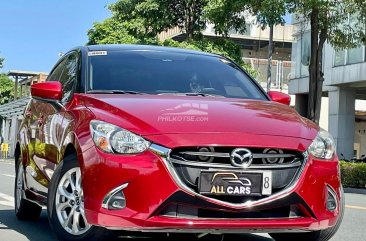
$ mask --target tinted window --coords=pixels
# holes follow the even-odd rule
[[[223,58],[209,56],[180,53],[163,52],[153,51],[123,51],[119,52],[108,52],[107,55],[90,56],[90,77],[89,90],[119,90],[143,92],[152,94],[171,93],[203,93],[228,97],[260,99],[265,99],[264,95],[246,74],[232,63]]]
[[[65,66],[66,60],[67,59],[63,59],[53,70],[50,74],[47,79],[47,81],[59,81],[60,79],[60,77]]]
[[[78,66],[79,68],[78,61],[78,55],[77,53],[73,53],[67,57],[65,64],[65,66],[59,79],[62,85],[63,89],[63,95],[62,102],[65,102],[71,99],[74,89],[78,79]]]

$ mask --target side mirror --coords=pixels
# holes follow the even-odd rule
[[[43,99],[54,100],[61,100],[62,98],[62,87],[61,83],[56,81],[51,81],[53,82],[46,82],[36,83],[31,86],[31,95],[34,97]]]
[[[269,91],[269,93],[268,94],[272,101],[283,104],[288,105],[290,105],[291,99],[291,97],[287,94],[281,92],[275,91]]]

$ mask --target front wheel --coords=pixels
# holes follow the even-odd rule
[[[86,218],[84,210],[84,197],[82,185],[81,171],[77,159],[75,155],[72,155],[65,158],[55,171],[50,183],[48,195],[48,201],[47,205],[48,211],[48,217],[51,227],[55,232],[59,239],[63,241],[83,241],[96,240],[104,235],[105,230],[99,227],[96,227],[89,224]]]
[[[339,217],[336,224],[334,226],[324,230],[311,232],[303,233],[270,233],[270,236],[277,241],[287,241],[291,240],[302,241],[327,241],[331,239],[338,230],[342,222],[344,214],[345,204],[345,200],[343,191],[343,187],[341,193],[341,199],[340,212]]]

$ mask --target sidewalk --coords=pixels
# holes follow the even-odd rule
[[[14,159],[12,158],[8,158],[10,159],[0,159],[0,162],[10,163],[14,163]]]
[[[344,188],[344,192],[346,193],[361,194],[366,195],[366,189],[354,188]]]

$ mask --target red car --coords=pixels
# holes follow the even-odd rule
[[[109,230],[173,233],[234,233],[267,232],[276,240],[329,240],[340,226],[344,210],[344,200],[334,143],[330,135],[289,107],[290,96],[277,92],[265,92],[241,67],[224,57],[202,52],[160,47],[129,45],[103,45],[76,48],[61,58],[51,72],[46,82],[32,85],[31,90],[32,97],[25,111],[18,137],[15,155],[16,159],[15,212],[19,219],[37,219],[43,206],[47,206],[50,226],[62,240],[95,240]]]

